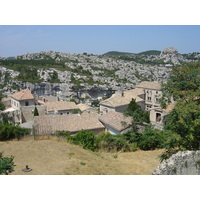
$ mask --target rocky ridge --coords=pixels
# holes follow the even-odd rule
[[[173,155],[168,159],[162,162],[152,173],[152,175],[200,175],[200,151],[179,151],[179,152]]]
[[[12,92],[12,88],[8,86],[14,83],[20,87],[23,85],[37,85],[37,87],[44,85],[47,90],[46,93],[50,93],[48,83],[52,84],[51,79],[52,74],[55,73],[57,77],[58,82],[53,84],[60,88],[61,88],[65,96],[69,96],[71,94],[63,91],[71,91],[78,87],[85,91],[88,91],[92,89],[101,90],[108,90],[108,88],[114,90],[125,90],[134,88],[136,84],[146,80],[152,81],[163,82],[167,82],[171,70],[171,66],[190,61],[179,54],[177,50],[172,47],[170,47],[161,51],[160,55],[133,55],[129,54],[125,59],[119,56],[94,55],[85,53],[81,54],[74,54],[51,51],[42,51],[38,53],[29,53],[15,57],[15,59],[26,60],[52,60],[56,63],[62,63],[62,66],[55,68],[51,65],[47,68],[43,68],[42,66],[37,66],[37,75],[41,81],[41,83],[24,83],[16,80],[20,72],[10,69],[6,69],[5,66],[1,66],[2,76],[6,73],[10,74],[11,78],[6,85],[6,90]],[[1,78],[0,82],[5,84],[5,80]],[[66,85],[68,89],[65,90],[63,85]],[[32,87],[34,91],[39,90]]]

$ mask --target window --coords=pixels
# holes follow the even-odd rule
[[[147,100],[150,101],[151,101],[151,97],[147,97]]]
[[[29,102],[27,100],[25,103],[25,106],[29,106]]]
[[[156,122],[160,122],[161,120],[161,114],[160,113],[156,113]]]
[[[156,98],[156,103],[159,103],[159,98]]]

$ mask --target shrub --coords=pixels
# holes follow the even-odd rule
[[[123,135],[112,135],[108,132],[103,132],[99,134],[98,134],[95,139],[95,147],[97,150],[102,149],[108,151],[130,151],[130,147],[128,142],[124,137]]]
[[[57,136],[62,136],[68,138],[66,137],[70,136],[71,133],[68,131],[56,131],[55,134]]]
[[[133,143],[131,144],[130,145],[130,150],[133,151],[137,151],[138,147],[137,143]]]
[[[0,123],[0,141],[4,141],[16,138],[19,140],[22,137],[29,134],[30,132],[30,130],[28,129],[19,127],[18,125],[16,126],[7,123],[7,124]]]
[[[13,161],[14,157],[13,156],[9,157],[4,157],[2,156],[2,152],[0,152],[0,175],[7,175],[13,171],[14,171],[14,166],[16,166]]]
[[[93,132],[89,131],[81,130],[83,131],[79,131],[77,134],[73,136],[69,136],[68,139],[68,140],[73,142],[74,144],[83,146],[84,149],[92,150],[93,151],[95,150],[94,145],[95,137]]]

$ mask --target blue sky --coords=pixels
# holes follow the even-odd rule
[[[4,57],[20,55],[28,52],[30,53],[51,50],[72,53],[82,53],[84,52],[96,54],[102,54],[111,51],[120,51],[136,53],[148,50],[162,50],[167,47],[172,46],[177,49],[181,53],[185,53],[200,52],[200,26],[198,25],[156,25],[60,25],[13,25],[0,25],[0,57]]]

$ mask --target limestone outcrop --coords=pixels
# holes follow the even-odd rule
[[[152,175],[200,175],[200,151],[179,151],[179,152],[173,155],[168,159],[162,162],[152,173]]]

